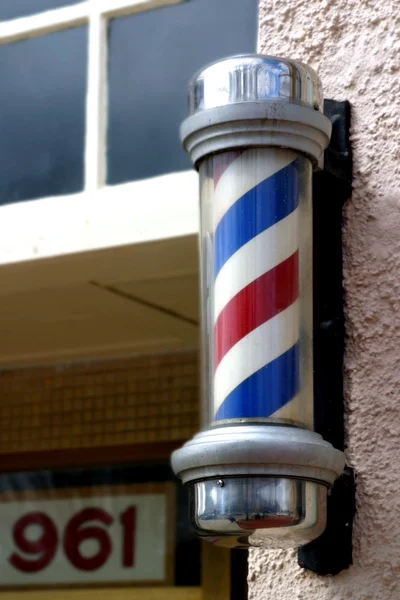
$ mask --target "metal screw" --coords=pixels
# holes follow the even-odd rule
[[[217,485],[222,488],[225,485],[223,480],[219,479],[218,481],[217,479]]]

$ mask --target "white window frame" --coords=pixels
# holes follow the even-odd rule
[[[88,25],[88,76],[87,81],[84,180],[84,190],[76,194],[45,198],[0,206],[0,264],[4,264],[122,245],[153,241],[173,237],[197,234],[199,220],[197,202],[197,175],[191,170],[113,186],[106,185],[107,87],[108,83],[107,64],[107,28],[110,19],[179,3],[184,0],[87,0],[80,3],[12,20],[0,22],[0,44],[6,44],[82,25]]]

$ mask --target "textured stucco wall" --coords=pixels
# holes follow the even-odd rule
[[[400,594],[400,179],[400,14],[398,2],[381,0],[260,0],[260,50],[265,53],[299,58],[314,67],[322,78],[326,97],[350,100],[353,106],[354,192],[345,209],[344,235],[347,349],[345,359],[345,388],[347,415],[347,456],[357,475],[357,513],[354,536],[354,566],[334,578],[321,578],[297,568],[296,552],[274,552],[252,551],[250,558],[250,598],[274,600],[365,600],[370,599],[399,600]]]

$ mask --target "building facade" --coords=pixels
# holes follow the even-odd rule
[[[397,600],[400,593],[400,544],[397,530],[399,465],[399,299],[399,78],[400,20],[394,3],[329,1],[221,0],[15,0],[0,6],[1,141],[0,228],[0,508],[1,532],[0,599],[115,599],[187,600],[244,598],[243,567],[236,555],[210,547],[202,550],[188,530],[187,503],[168,469],[169,454],[199,428],[198,356],[199,312],[197,235],[198,231],[198,180],[179,144],[177,128],[184,115],[187,80],[198,67],[223,56],[257,50],[265,53],[301,59],[314,67],[322,79],[326,98],[351,101],[354,190],[344,209],[344,279],[346,323],[345,383],[347,460],[355,470],[357,488],[352,567],[334,577],[319,577],[298,567],[295,552],[253,550],[249,553],[248,598]],[[81,545],[77,514],[94,506],[99,548]],[[143,507],[143,494],[164,516],[157,529]],[[133,543],[133,514],[142,535]],[[122,564],[110,568],[122,543]],[[154,547],[163,549],[155,561]]]
[[[397,348],[400,333],[399,304],[397,291],[399,278],[399,121],[399,67],[398,49],[400,42],[399,18],[394,4],[335,1],[313,1],[305,3],[293,0],[283,3],[261,0],[259,19],[259,48],[261,52],[299,58],[314,67],[322,78],[325,97],[352,102],[352,146],[354,154],[353,194],[344,207],[344,274],[346,332],[345,373],[346,432],[347,460],[355,470],[357,510],[353,538],[353,566],[335,577],[319,577],[298,568],[295,552],[250,552],[250,598],[319,599],[324,600],[398,598],[400,590],[399,538],[397,530],[399,465],[397,454],[399,431],[399,354]]]

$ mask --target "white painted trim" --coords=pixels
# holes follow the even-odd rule
[[[89,2],[85,1],[74,5],[43,12],[29,16],[7,21],[0,22],[0,44],[5,44],[21,40],[21,39],[33,37],[84,24],[88,22],[89,8]]]
[[[198,175],[193,171],[178,172],[148,179],[65,196],[60,196],[13,204],[0,207],[0,265],[67,254],[134,244],[196,234],[199,228],[198,195]]]
[[[85,166],[85,190],[92,191],[104,185],[106,181],[106,143],[107,121],[107,56],[108,52],[107,33],[107,22],[105,17],[99,12],[96,0],[90,0],[88,56],[88,63],[87,67],[88,73],[86,108]]]

